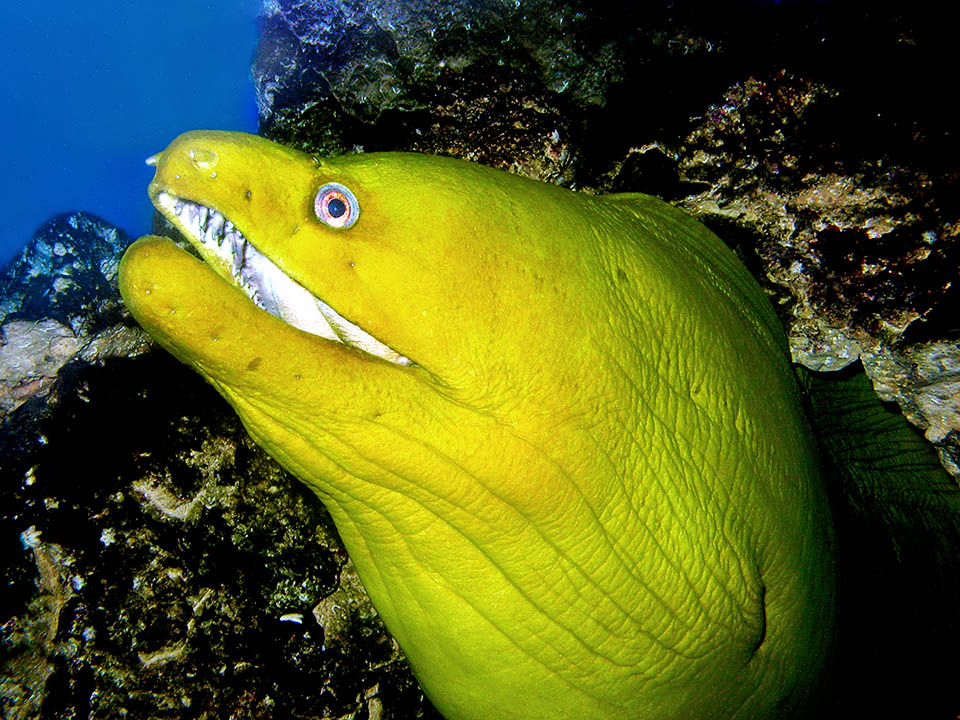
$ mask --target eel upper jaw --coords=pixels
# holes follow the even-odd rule
[[[412,366],[411,360],[378,340],[345,318],[290,277],[248,241],[234,224],[215,209],[160,191],[153,197],[154,203],[167,219],[190,240],[200,254],[220,275],[244,291],[258,307],[301,330],[358,349],[399,366]]]

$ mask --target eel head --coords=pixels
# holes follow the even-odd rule
[[[811,693],[829,643],[833,593],[831,536],[815,452],[803,419],[781,333],[764,295],[729,250],[701,224],[647,196],[589,197],[457,160],[398,153],[356,155],[324,160],[245,134],[201,131],[184,134],[151,160],[157,171],[148,191],[156,207],[191,243],[200,260],[163,238],[148,236],[131,245],[121,264],[120,289],[130,311],[160,344],[201,373],[234,407],[255,440],[314,491],[328,507],[372,600],[434,703],[450,719],[780,717]]]

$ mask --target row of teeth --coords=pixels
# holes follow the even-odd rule
[[[354,347],[398,365],[410,365],[411,361],[344,318],[329,306],[287,275],[274,263],[253,246],[232,223],[216,210],[161,192],[157,198],[157,204],[172,222],[194,242],[203,258],[222,274],[228,274],[236,285],[243,289],[257,306],[301,330]]]

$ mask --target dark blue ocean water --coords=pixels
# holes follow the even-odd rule
[[[153,171],[142,162],[183,131],[202,127],[256,132],[256,112],[249,69],[255,43],[258,0],[166,0],[162,2],[111,0],[49,0],[36,2],[5,0],[0,15],[0,59],[5,79],[0,124],[0,188],[4,218],[0,224],[0,267],[8,261],[31,237],[36,227],[53,214],[80,209],[99,215],[135,236],[150,229],[152,210],[145,191]]]

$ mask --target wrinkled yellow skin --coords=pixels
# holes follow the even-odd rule
[[[434,704],[450,720],[541,719],[782,718],[799,708],[813,689],[829,651],[834,590],[832,533],[815,455],[799,405],[784,340],[772,309],[747,271],[714,235],[686,215],[647,195],[590,197],[460,161],[412,154],[367,154],[320,160],[242,133],[193,132],[179,137],[161,156],[151,195],[162,190],[216,208],[233,221],[251,242],[316,296],[415,364],[405,368],[293,328],[259,309],[213,269],[161,238],[145,237],[130,247],[121,264],[121,290],[128,308],[157,341],[202,374],[232,404],[255,440],[314,491],[329,509],[369,594]],[[354,227],[336,231],[317,221],[312,208],[317,187],[334,180],[355,192],[362,212]],[[189,151],[216,152],[215,174],[190,162]]]

